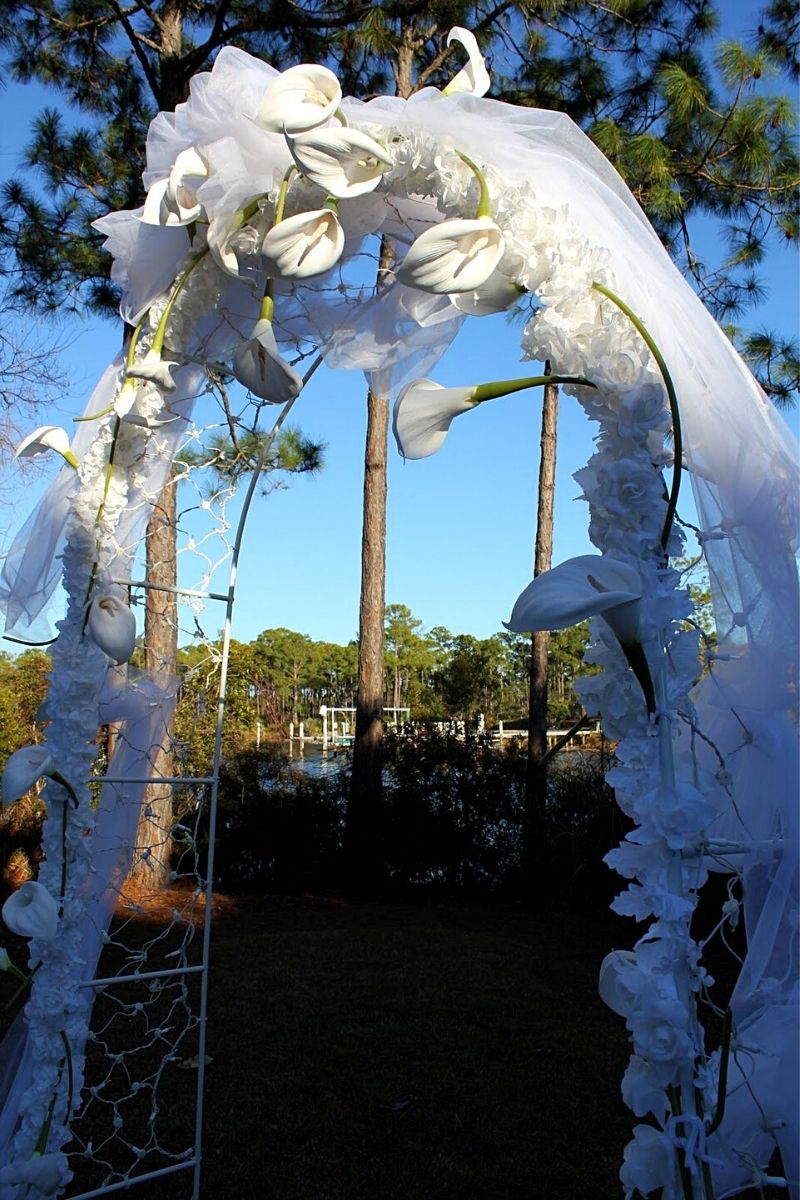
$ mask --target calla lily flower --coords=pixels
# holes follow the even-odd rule
[[[475,407],[478,402],[474,397],[475,387],[444,387],[428,379],[419,379],[405,386],[400,392],[394,405],[393,430],[399,451],[407,459],[420,459],[434,454],[442,445],[454,417]]]
[[[422,233],[413,243],[398,271],[398,277],[405,284],[435,293],[468,293],[480,288],[491,277],[501,258],[504,250],[503,236],[497,224],[489,217],[482,216],[471,219],[462,218],[443,221]]]
[[[299,133],[307,131],[323,124],[334,115],[342,99],[341,85],[331,70],[316,64],[299,64],[284,71],[271,83],[265,91],[254,121],[264,129],[275,132]]]
[[[196,193],[198,188],[208,177],[208,167],[196,148],[190,147],[178,154],[168,177],[153,184],[148,191],[141,218],[146,223],[171,227],[187,225],[196,220],[202,212],[202,204],[198,201]]]
[[[451,300],[454,305],[463,313],[474,316],[484,316],[508,310],[518,301],[524,290],[520,286],[496,270],[481,286],[470,292],[452,294]]]
[[[269,403],[283,404],[298,395],[303,386],[301,378],[279,353],[271,321],[263,317],[255,325],[252,336],[239,349],[234,358],[233,373],[237,380],[253,394]]]
[[[0,1183],[6,1186],[23,1187],[27,1190],[23,1193],[28,1195],[28,1189],[33,1188],[40,1197],[55,1197],[68,1180],[68,1168],[66,1155],[62,1153],[50,1153],[46,1154],[34,1154],[32,1158],[23,1162],[11,1162],[0,1170]]]
[[[393,161],[384,147],[366,133],[347,127],[315,130],[295,137],[287,136],[287,143],[295,163],[305,177],[315,183],[329,194],[338,198],[350,198],[370,192],[378,186],[383,174],[393,166]]]
[[[623,645],[640,641],[640,603],[643,590],[642,580],[637,570],[628,564],[604,555],[584,555],[567,560],[554,568],[537,576],[525,589],[516,601],[507,627],[514,632],[563,629],[576,624],[592,616],[599,615],[607,622]]]
[[[22,937],[37,937],[49,940],[55,936],[58,926],[59,912],[57,903],[48,890],[41,884],[35,881],[28,881],[8,897],[2,908],[2,917],[9,930]]]
[[[44,452],[52,450],[61,455],[70,466],[77,469],[78,463],[69,446],[69,436],[63,428],[55,426],[42,426],[32,432],[16,447],[15,457],[35,457]]]
[[[18,749],[7,759],[2,776],[2,799],[4,804],[10,804],[28,792],[41,777],[52,773],[54,762],[46,745],[30,745]]]
[[[634,1009],[635,998],[620,980],[620,973],[623,969],[636,967],[637,963],[636,954],[632,951],[613,951],[606,955],[601,964],[598,983],[598,992],[604,1003],[619,1015],[627,1018]]]
[[[613,631],[642,689],[649,714],[656,711],[654,688],[647,658],[641,643],[641,603],[643,584],[638,571],[628,564],[605,555],[585,555],[567,560],[551,570],[538,575],[518,597],[506,627],[514,632],[563,629],[596,615],[601,617]]]
[[[443,88],[443,94],[466,93],[481,97],[487,92],[490,86],[490,78],[474,34],[463,27],[453,27],[448,34],[447,42],[448,46],[457,41],[466,49],[468,56],[468,64]]]
[[[151,349],[141,360],[133,363],[127,369],[128,377],[145,380],[154,383],[161,391],[170,392],[175,391],[176,385],[171,373],[179,366],[177,362],[162,358],[161,354]]]
[[[282,220],[266,234],[262,247],[262,253],[278,274],[288,278],[305,278],[324,273],[334,266],[341,256],[346,238],[336,213],[331,207],[298,214]]]
[[[115,663],[120,664],[129,660],[135,648],[136,638],[136,622],[133,612],[119,597],[109,594],[98,594],[92,599],[87,624],[87,631],[92,639]]]
[[[509,380],[494,381],[468,387],[444,387],[428,379],[419,379],[405,386],[395,402],[393,428],[400,453],[406,458],[419,459],[435,453],[443,444],[451,422],[454,417],[484,402],[548,383],[588,383],[583,377],[546,375]]]

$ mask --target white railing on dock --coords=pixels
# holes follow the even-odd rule
[[[501,745],[506,740],[527,740],[528,733],[526,728],[508,730],[504,728],[503,721],[498,721],[498,728],[492,735]],[[573,734],[571,741],[580,747],[584,746],[587,740],[602,735],[599,720],[593,728],[580,729]],[[568,733],[568,729],[549,729],[546,734],[548,747],[554,744]]]

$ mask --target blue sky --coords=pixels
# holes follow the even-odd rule
[[[390,446],[387,576],[387,603],[406,603],[427,628],[438,625],[484,637],[496,632],[531,575],[535,516],[540,392],[528,392],[485,405],[455,422],[443,450],[431,459],[404,463]],[[233,635],[246,642],[268,627],[288,626],[320,639],[345,642],[357,635],[363,450],[365,423],[365,384],[359,374],[320,371],[297,403],[293,420],[308,436],[326,442],[325,470],[316,476],[293,480],[288,489],[257,500],[250,515],[237,593]],[[432,376],[442,384],[461,384],[531,373],[530,365],[520,366],[519,331],[499,316],[469,321]],[[562,396],[560,412],[554,561],[589,551],[586,507],[571,476],[591,454],[593,429],[573,401]],[[63,359],[70,378],[69,392],[44,419],[67,426],[83,408],[91,387],[118,346],[119,329],[109,322],[75,319],[64,329],[72,344]],[[749,323],[771,326],[793,336],[798,326],[797,266],[794,251],[772,250],[763,270],[770,294]],[[53,105],[55,95],[38,88],[9,85],[1,100],[8,117],[0,130],[0,174],[12,174],[32,117],[45,104]],[[754,25],[755,4],[724,3],[726,33],[740,36]],[[19,489],[12,528],[25,518],[39,485]],[[704,234],[713,253],[716,232],[710,224]],[[209,615],[206,632],[215,632]]]

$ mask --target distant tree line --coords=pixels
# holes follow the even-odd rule
[[[436,625],[427,632],[405,604],[391,604],[385,611],[384,705],[409,710],[412,721],[460,720],[475,726],[481,713],[486,723],[524,721],[526,717],[530,638],[505,631],[483,639]],[[353,707],[357,676],[357,642],[342,644],[314,640],[309,635],[285,628],[265,629],[250,643],[233,642],[230,653],[224,746],[232,754],[255,742],[257,728],[264,737],[286,736],[288,723],[318,718],[320,707]],[[189,647],[179,652],[180,699],[178,709],[178,733],[186,748],[187,764],[195,768],[212,738],[218,680],[216,648]],[[550,651],[550,720],[553,725],[574,719],[582,710],[571,684],[583,668],[582,661],[587,642],[587,627],[583,625],[553,634]]]

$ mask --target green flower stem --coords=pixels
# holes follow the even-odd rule
[[[28,976],[15,967],[7,968],[14,978],[20,977],[21,981],[7,1002],[3,1005],[3,1011],[8,1011],[15,1004],[21,993],[32,985],[33,977],[38,970],[41,963],[37,963]]]
[[[646,701],[647,711],[650,716],[656,712],[656,701],[654,685],[647,658],[641,643],[627,643],[619,642],[620,646],[628,662],[642,689]]]
[[[270,277],[266,282],[265,291],[259,312],[259,320],[265,320],[272,322],[274,314],[274,301],[273,296],[274,280]]]
[[[691,1174],[687,1166],[683,1149],[676,1148],[684,1200],[694,1200],[694,1192]],[[667,1090],[673,1117],[681,1117],[681,1103],[679,1089],[674,1086],[669,1086]]]
[[[596,281],[591,286],[614,303],[629,319],[640,334],[651,352],[658,366],[666,388],[669,402],[673,431],[674,459],[672,483],[660,539],[663,552],[667,556],[667,548],[676,512],[682,472],[683,442],[679,408],[675,389],[666,363],[657,345],[641,320],[622,299],[602,284]]]
[[[68,817],[68,807],[65,802],[62,806],[62,856],[60,886],[60,914],[63,915],[64,902],[65,898],[67,878],[67,839]]]
[[[79,799],[75,790],[69,781],[58,771],[53,771],[49,773],[49,777],[65,789],[68,793],[75,807],[79,808]]]
[[[206,246],[188,266],[178,281],[165,307],[156,330],[151,347],[151,351],[161,355],[168,325],[175,303],[195,269],[202,263],[210,252]]]
[[[703,1182],[704,1200],[715,1200],[714,1195],[714,1187],[710,1164],[704,1159],[701,1164]],[[704,1108],[702,1094],[699,1088],[694,1088],[695,1108],[696,1115],[702,1120],[704,1113]]]
[[[26,986],[29,986],[31,982],[31,977],[27,975],[13,964],[9,962],[5,970],[11,977]]]
[[[68,1118],[72,1110],[74,1095],[74,1083],[73,1064],[70,1043],[64,1031],[60,1031],[60,1035],[65,1052],[65,1059],[67,1071],[68,1088],[67,1107],[66,1114]]]
[[[492,207],[487,183],[484,175],[480,168],[467,156],[456,149],[455,153],[470,169],[474,174],[478,181],[480,188],[480,194],[478,207],[476,213],[475,219],[492,218]]]
[[[728,1071],[732,1038],[732,1009],[727,1008],[724,1014],[717,1101],[715,1111],[711,1122],[707,1130],[708,1137],[717,1130],[723,1121],[725,1110],[727,1087]]]
[[[33,1153],[40,1156],[45,1153],[53,1118],[57,1094],[55,1091],[49,1105],[47,1114],[39,1133]]]
[[[293,176],[299,170],[293,163],[287,170],[282,180],[276,205],[274,225],[278,224],[283,220],[289,184]]]
[[[590,387],[596,387],[591,381],[581,376],[566,376],[548,374],[541,376],[529,377],[518,380],[498,381],[476,386],[471,398],[476,404],[502,397],[518,391],[542,385],[557,384],[578,384]]]
[[[347,118],[340,107],[334,112],[334,118],[338,120],[343,127],[349,127],[349,123]]]
[[[266,198],[266,194],[261,194],[242,208],[236,211],[233,219],[237,227],[241,227],[252,217],[258,212],[262,200]]]
[[[129,342],[126,356],[125,367],[126,372],[133,364],[135,360],[135,353],[139,338],[149,311],[148,309],[134,328]],[[112,403],[99,412],[85,416],[74,418],[75,423],[82,423],[100,419],[111,413],[114,409],[116,403]],[[132,388],[136,386],[134,381],[127,377],[122,380],[121,393],[127,388]]]
[[[58,1089],[62,1076],[63,1069],[66,1065],[68,1086],[66,1118],[68,1119],[72,1109],[74,1097],[74,1079],[71,1049],[67,1036],[62,1029],[59,1033],[66,1054],[59,1065],[59,1072],[55,1089],[50,1101],[46,1118],[41,1128],[32,1154],[41,1156],[45,1153],[52,1123],[58,1094]]]

